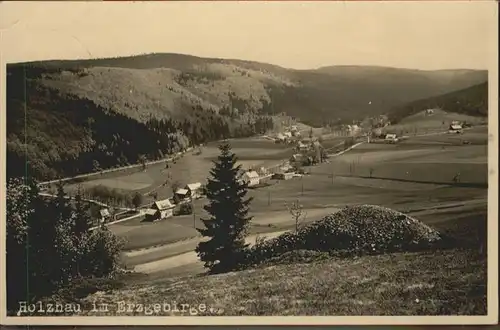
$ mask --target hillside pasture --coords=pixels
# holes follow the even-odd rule
[[[461,114],[451,112],[447,112],[443,110],[435,109],[433,115],[427,115],[425,111],[422,111],[416,114],[406,117],[396,124],[388,126],[383,129],[383,133],[391,133],[416,134],[420,134],[436,132],[447,130],[452,121],[466,122],[475,126],[480,125],[484,125],[488,123],[488,119],[484,117],[477,117]]]

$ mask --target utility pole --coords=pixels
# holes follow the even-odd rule
[[[268,189],[268,206],[272,205],[271,204],[271,192],[269,188]]]
[[[304,189],[303,174],[301,177],[301,187],[302,185],[301,190],[301,194],[303,197],[304,193]]]
[[[192,195],[191,196],[191,202],[193,218],[193,228],[196,229],[196,216],[194,202]]]

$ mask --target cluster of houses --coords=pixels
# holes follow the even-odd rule
[[[276,143],[288,143],[293,142],[294,138],[298,138],[301,135],[299,130],[297,126],[296,125],[292,125],[289,129],[285,130],[285,132],[277,134],[275,140]]]
[[[156,221],[165,219],[173,216],[176,205],[184,203],[193,199],[197,199],[202,197],[202,184],[198,182],[194,183],[188,184],[185,187],[178,189],[175,193],[173,198],[155,201],[151,206],[145,210],[145,221]]]

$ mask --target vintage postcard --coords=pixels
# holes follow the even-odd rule
[[[0,4],[2,100],[1,251],[1,324],[64,325],[425,324],[492,324],[498,322],[498,93],[498,7],[495,1],[443,2],[249,2],[5,2]]]

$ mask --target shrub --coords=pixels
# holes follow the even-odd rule
[[[180,205],[179,214],[180,215],[189,215],[193,213],[193,207],[191,203],[184,203]]]
[[[386,252],[407,251],[413,251],[431,248],[441,241],[441,237],[439,233],[417,220],[397,211],[378,206],[368,205],[360,205],[356,206],[348,206],[320,220],[303,227],[295,233],[287,232],[273,239],[267,240],[255,245],[249,249],[245,261],[246,265],[255,265],[295,250],[304,250],[334,253],[345,256],[347,255],[377,254]]]

